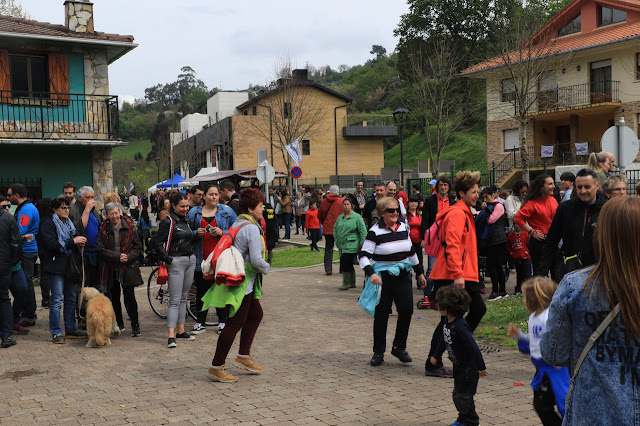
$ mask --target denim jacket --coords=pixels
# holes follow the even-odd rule
[[[190,209],[187,215],[188,220],[194,234],[193,247],[196,258],[196,271],[201,271],[201,265],[203,258],[202,238],[197,237],[197,229],[200,228],[200,224],[202,216],[202,206],[197,206]],[[216,215],[215,216],[217,225],[223,232],[228,230],[236,220],[237,216],[233,209],[225,205],[220,203],[217,207]]]
[[[638,408],[640,401],[640,345],[637,341],[629,342],[625,341],[624,328],[620,314],[603,333],[587,355],[576,378],[572,392],[566,406],[564,425],[640,425],[640,412]],[[589,267],[566,275],[560,284],[550,305],[546,331],[542,334],[541,345],[541,354],[546,361],[557,366],[568,366],[572,372],[590,336],[612,309],[608,301],[601,298],[596,290],[590,298],[590,288],[584,290],[584,282],[594,267]]]

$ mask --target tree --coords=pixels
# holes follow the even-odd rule
[[[5,15],[15,17],[17,18],[30,19],[30,17],[20,4],[16,4],[16,0],[0,0],[0,15]]]
[[[379,45],[373,45],[371,50],[370,53],[376,55],[376,57],[373,61],[379,61],[384,58],[386,54],[386,50],[383,46]]]
[[[411,120],[426,137],[428,152],[433,169],[433,174],[438,176],[440,169],[440,159],[444,150],[451,141],[453,134],[460,130],[464,127],[465,117],[464,105],[468,103],[470,99],[469,86],[461,83],[458,73],[459,67],[462,59],[460,53],[449,38],[433,38],[425,43],[414,43],[414,53],[407,58],[407,71],[403,76],[407,86],[403,97],[403,103],[409,111]]]

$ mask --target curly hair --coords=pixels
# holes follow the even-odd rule
[[[520,179],[521,180],[516,181],[513,186],[512,189],[512,193],[519,198],[521,190],[526,187],[527,189],[529,188],[529,184],[524,180]]]
[[[451,284],[438,289],[436,294],[436,298],[440,309],[446,311],[448,315],[451,315],[457,318],[463,316],[469,309],[471,298],[467,292],[456,285]]]
[[[257,189],[251,187],[246,189],[245,189],[240,193],[239,202],[239,208],[242,213],[249,214],[249,209],[254,210],[260,203],[264,203],[265,199],[264,194]]]
[[[481,172],[477,171],[476,172],[466,171],[461,171],[456,174],[454,184],[454,188],[457,196],[461,192],[465,193],[475,185],[479,185],[481,181]]]
[[[551,176],[543,173],[538,175],[531,183],[529,190],[522,204],[523,207],[528,201],[542,197],[543,195],[545,183],[548,178],[551,178]]]

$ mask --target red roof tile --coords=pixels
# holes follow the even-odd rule
[[[96,32],[92,34],[88,33],[78,33],[70,31],[63,25],[57,25],[46,22],[42,22],[0,15],[0,32],[6,32],[20,34],[29,34],[47,36],[74,38],[78,38],[92,40],[100,40],[129,43],[133,43],[134,39],[133,35],[124,35],[112,34],[100,32]]]
[[[541,50],[544,55],[553,54],[561,54],[592,47],[632,38],[640,37],[640,21],[630,22],[599,28],[589,33],[583,34],[575,34],[558,38]],[[503,65],[505,60],[501,57],[494,57],[461,71],[461,74],[469,74]],[[524,54],[514,51],[510,56],[515,60]],[[640,4],[640,0],[625,0],[628,2],[632,2]]]

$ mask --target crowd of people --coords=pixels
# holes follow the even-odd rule
[[[239,378],[226,371],[227,357],[238,332],[241,344],[233,366],[257,375],[263,370],[251,357],[251,347],[264,313],[260,304],[263,276],[268,273],[276,241],[290,241],[292,227],[309,239],[310,251],[319,251],[318,242],[324,240],[324,274],[332,276],[334,245],[340,253],[341,291],[357,287],[355,265],[359,265],[365,276],[365,287],[381,286],[373,318],[373,355],[369,363],[376,368],[384,362],[388,322],[394,302],[398,317],[390,354],[404,363],[413,362],[406,346],[414,307],[413,281],[423,292],[417,307],[437,310],[440,314],[425,361],[425,376],[454,377],[454,402],[460,414],[455,425],[478,425],[474,401],[480,377],[489,373],[473,336],[486,311],[486,303],[510,296],[505,285],[510,268],[516,271],[515,295],[522,295],[525,307],[531,312],[528,333],[511,326],[508,334],[518,341],[520,350],[531,355],[536,372],[533,382],[534,406],[544,425],[575,419],[603,386],[615,395],[637,382],[637,375],[624,365],[626,357],[612,357],[605,368],[587,343],[589,335],[603,322],[603,314],[614,310],[608,331],[621,337],[598,343],[598,354],[614,345],[636,348],[640,330],[636,306],[640,301],[640,267],[636,261],[640,256],[640,183],[636,189],[638,197],[628,196],[625,176],[614,173],[615,159],[608,153],[593,153],[588,168],[561,174],[558,187],[550,175],[538,174],[531,182],[517,181],[508,192],[491,185],[482,187],[480,172],[458,172],[453,181],[444,175],[432,180],[426,196],[419,185],[412,186],[410,196],[393,181],[375,183],[369,196],[363,182],[357,182],[353,193],[344,194],[336,184],[325,191],[302,185],[291,196],[289,188],[270,188],[266,197],[253,186],[238,193],[233,181],[191,187],[188,191],[159,191],[148,196],[107,194],[99,207],[93,188],[66,183],[61,196],[32,203],[23,184],[13,184],[0,199],[0,332],[2,348],[17,344],[13,334],[27,334],[38,318],[33,280],[38,268],[43,307],[49,307],[49,327],[53,343],[65,343],[67,338],[87,338],[77,297],[80,284],[97,289],[111,299],[119,329],[125,331],[121,292],[130,322],[132,338],[141,334],[134,288],[141,284],[140,267],[151,253],[166,265],[168,280],[167,348],[172,348],[206,331],[207,308],[215,308],[219,320],[217,348],[207,374],[213,381],[234,382]],[[233,245],[243,257],[246,276],[240,286],[212,285],[214,281],[202,269],[203,259],[210,259],[224,234],[234,232]],[[186,300],[194,280],[197,288],[197,321],[191,330],[185,330]],[[438,234],[437,254],[423,258],[424,237],[435,229]],[[606,403],[622,413],[631,409],[616,397]],[[565,407],[570,371],[574,376],[574,386]],[[453,372],[441,360],[446,349],[453,364]],[[491,279],[491,290],[487,297],[483,274]],[[592,371],[604,368],[609,373],[595,375]],[[148,213],[155,213],[156,232]],[[584,323],[566,320],[584,317]],[[579,365],[584,371],[576,380]],[[18,206],[11,215],[9,205]]]

